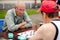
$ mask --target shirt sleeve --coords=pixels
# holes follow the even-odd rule
[[[17,25],[15,25],[14,20],[14,18],[12,14],[11,10],[9,10],[6,15],[5,18],[5,22],[6,20],[7,27],[9,31],[14,31],[18,29],[20,27]]]
[[[24,15],[24,19],[27,23],[23,26],[26,27],[32,27],[32,23],[31,20],[28,15],[26,11],[25,11]]]

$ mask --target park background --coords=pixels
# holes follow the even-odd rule
[[[23,2],[25,2],[26,6],[26,10],[31,19],[33,23],[33,24],[37,24],[41,22],[42,22],[41,14],[39,13],[37,13],[37,11],[41,4],[41,0],[0,0],[0,19],[4,19],[7,11],[8,10],[14,7],[14,6],[18,1]]]

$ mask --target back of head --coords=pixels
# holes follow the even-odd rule
[[[55,3],[57,2],[51,1],[43,1],[39,9],[41,11],[46,13],[48,17],[52,16],[52,18],[55,17],[59,16],[58,15],[59,8],[57,4]]]

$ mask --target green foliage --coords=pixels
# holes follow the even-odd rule
[[[36,9],[28,9],[26,10],[29,16],[30,15],[37,14],[36,10],[37,11]],[[7,10],[0,10],[0,19],[4,19],[6,14]]]
[[[28,9],[27,11],[28,15],[30,15],[37,14],[37,10],[35,9]]]
[[[6,10],[0,10],[0,19],[4,19],[6,14]]]

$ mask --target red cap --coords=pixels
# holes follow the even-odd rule
[[[56,2],[52,1],[43,1],[39,9],[38,8],[38,12],[41,11],[48,13],[54,12],[58,12],[59,11],[54,8],[57,6]]]

